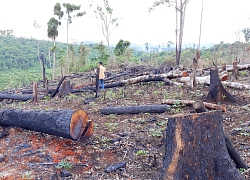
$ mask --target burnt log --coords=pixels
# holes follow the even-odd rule
[[[24,101],[31,100],[33,99],[33,95],[29,95],[17,94],[0,94],[0,99],[10,99]],[[43,99],[44,97],[44,95],[39,95],[37,96],[39,99]]]
[[[216,68],[212,68],[210,71],[210,81],[209,92],[207,98],[208,101],[211,101],[215,103],[227,102],[232,103],[241,103],[235,99],[228,91],[226,91],[221,82],[218,73],[218,69]]]
[[[60,110],[56,111],[52,110],[51,111],[33,110],[9,109],[0,111],[0,126],[14,126],[26,129],[40,132],[48,134],[66,138],[79,141],[83,141],[88,138],[92,136],[93,132],[93,121],[88,120],[88,114],[82,110]]]
[[[51,95],[51,97],[55,97],[58,92],[59,89],[64,80],[65,80],[66,76],[63,76],[60,81],[57,87]]]
[[[110,114],[131,114],[148,113],[163,113],[169,110],[171,108],[167,105],[142,105],[140,106],[130,106],[114,107],[110,107],[102,108],[101,110],[101,114],[109,115]]]
[[[170,117],[167,124],[165,154],[162,171],[160,175],[160,179],[168,180],[173,179],[175,180],[180,179],[207,179],[224,180],[229,179],[240,180],[244,180],[244,178],[236,168],[228,153],[225,142],[225,138],[223,130],[222,117],[222,111],[211,111],[206,113],[191,114],[184,116]]]

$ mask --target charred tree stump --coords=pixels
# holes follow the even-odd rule
[[[222,121],[222,111],[211,111],[209,112],[169,118],[166,133],[166,149],[162,173],[160,175],[160,179],[169,180],[194,179],[201,180],[227,180],[231,179],[236,180],[243,180],[244,178],[236,168],[227,151],[224,135]]]
[[[235,163],[237,169],[241,168],[248,169],[248,167],[244,161],[241,157],[238,152],[233,145],[230,140],[228,136],[225,133],[225,143],[229,154],[231,158]],[[203,103],[204,102],[198,101],[196,101],[193,105],[193,107],[197,113],[207,112],[208,111],[205,107]]]
[[[238,70],[237,63],[238,65],[237,61],[234,61],[233,63],[233,67],[232,74],[233,78],[236,78],[234,79],[238,80],[239,68]]]
[[[67,96],[67,95],[71,94],[71,88],[70,81],[63,81],[62,85],[61,86],[63,87],[59,88],[58,97],[62,98],[63,97]]]
[[[39,101],[38,94],[38,90],[37,85],[38,87],[37,82],[33,82],[33,101],[31,102],[38,103]]]
[[[170,109],[168,105],[143,105],[141,106],[131,106],[113,107],[109,107],[103,108],[101,109],[101,113],[106,115],[113,114],[130,114],[147,113],[163,113]]]
[[[216,68],[212,68],[210,71],[210,81],[209,92],[207,97],[208,101],[211,101],[215,103],[221,102],[225,101],[223,102],[235,103],[239,103],[230,93],[226,91],[221,82],[218,73],[218,69]]]
[[[83,141],[88,138],[92,136],[93,132],[93,121],[88,120],[88,115],[82,110],[68,110],[50,111],[28,110],[23,110],[8,109],[0,111],[0,126],[15,126],[26,129],[40,132],[48,134],[66,138],[79,141]]]

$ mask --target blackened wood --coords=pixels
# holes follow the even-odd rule
[[[67,80],[63,81],[62,86],[61,84],[61,88],[59,88],[58,93],[59,98],[60,97],[64,97],[70,94],[71,92],[71,88],[70,81],[65,81]]]
[[[233,79],[234,77],[237,81],[238,79],[238,73],[239,69],[237,67],[237,61],[234,61],[233,64],[233,68],[232,73]]]
[[[18,100],[25,101],[33,99],[33,95],[29,95],[17,94],[0,94],[0,99],[9,99]],[[40,99],[43,99],[44,97],[44,95],[38,95],[39,100]]]
[[[60,81],[57,87],[51,95],[51,97],[55,97],[55,96],[57,93],[63,81],[65,80],[66,76],[63,76]]]
[[[96,93],[95,98],[98,98],[99,96],[99,77],[100,69],[98,66],[96,73],[96,82],[95,91]]]
[[[37,82],[33,82],[33,102],[38,103],[39,102],[38,93],[37,86]]]
[[[129,74],[129,72],[124,72],[117,74],[104,79],[104,81],[107,81],[115,78]]]
[[[207,97],[208,101],[211,101],[215,103],[227,102],[232,103],[241,103],[235,99],[228,91],[226,91],[221,82],[218,73],[218,69],[216,68],[212,68],[210,71],[210,81],[209,92]]]
[[[226,134],[224,134],[225,136],[225,142],[227,149],[228,152],[231,158],[235,163],[236,164],[236,168],[241,168],[248,169],[248,167],[244,161],[241,157],[238,152],[235,148],[231,142],[229,138]],[[207,112],[208,111],[205,107],[203,103],[200,101],[196,101],[193,105],[193,107],[197,113]]]
[[[233,145],[230,140],[228,136],[225,133],[225,140],[228,152],[230,156],[234,161],[236,165],[236,168],[240,169],[241,168],[248,169],[248,167],[244,160],[242,158],[239,154],[238,152]]]
[[[142,105],[140,106],[127,106],[113,107],[109,107],[103,108],[101,109],[101,113],[106,115],[111,114],[130,114],[147,113],[163,113],[170,109],[170,106],[166,105]]]
[[[40,132],[48,134],[66,138],[76,140],[81,139],[81,136],[84,136],[83,131],[85,130],[86,124],[88,120],[87,116],[85,112],[81,110],[59,110],[57,111],[53,110],[49,111],[37,110],[32,110],[10,109],[7,109],[0,111],[0,126],[14,126],[26,129]]]
[[[194,179],[201,180],[205,179],[222,180],[230,179],[239,180],[244,180],[244,179],[240,172],[237,170],[228,153],[225,142],[222,120],[223,120],[221,111],[212,111],[208,112],[195,114],[190,114],[186,116],[170,117],[167,124],[166,135],[166,141],[165,154],[162,172],[160,175],[160,179],[169,180]]]
[[[41,56],[42,65],[42,69],[43,81],[43,88],[45,88],[46,78],[45,66],[44,55]]]
[[[0,139],[1,139],[9,135],[8,131],[6,130],[4,130],[4,131],[0,133]]]

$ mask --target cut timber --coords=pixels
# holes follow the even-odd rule
[[[33,99],[33,95],[29,95],[15,94],[0,94],[0,99],[8,99],[19,100],[24,101],[31,100]],[[40,99],[43,99],[44,97],[44,95],[38,95],[39,100]]]
[[[218,69],[216,68],[211,68],[210,73],[210,81],[209,92],[207,98],[210,102],[211,101],[215,103],[222,102],[239,103],[230,93],[226,91],[221,82],[219,78],[218,71]]]
[[[189,105],[189,106],[194,104],[196,102],[193,100],[178,100],[168,99],[164,99],[163,101],[162,99],[162,104],[167,104],[172,105],[178,103],[182,104]],[[206,108],[217,110],[221,110],[225,112],[226,111],[226,107],[222,105],[215,104],[206,102],[203,102],[203,103]]]
[[[208,85],[210,84],[210,76],[202,76],[200,77],[196,77],[196,82],[197,84]],[[191,77],[181,77],[180,80],[181,83],[186,83],[184,84],[190,85],[191,81]],[[221,76],[219,77],[221,81],[227,80],[228,76],[228,74],[224,73],[219,75]]]
[[[0,126],[15,126],[31,130],[49,134],[58,136],[79,141],[85,140],[90,137],[93,133],[93,121],[88,121],[88,115],[82,110],[66,110],[52,111],[54,110],[49,111],[29,110],[6,109],[1,111],[0,120]]]
[[[218,180],[244,180],[244,178],[236,168],[229,155],[226,148],[222,121],[222,111],[212,111],[198,114],[192,114],[185,116],[172,117],[168,119],[166,134],[166,148],[162,172],[160,175],[160,179],[169,180],[194,179],[201,180],[205,179]]]
[[[130,114],[147,113],[163,113],[170,109],[168,105],[142,105],[140,106],[131,106],[113,107],[109,107],[103,108],[101,109],[101,113],[106,115],[111,114]]]

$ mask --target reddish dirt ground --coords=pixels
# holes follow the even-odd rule
[[[162,168],[162,164],[164,155],[164,146],[163,139],[168,118],[174,114],[182,113],[186,114],[195,113],[192,107],[188,106],[171,106],[169,111],[160,114],[154,113],[144,113],[132,115],[101,115],[100,109],[109,106],[124,106],[154,104],[154,105],[161,104],[163,99],[205,100],[208,93],[208,86],[200,85],[193,90],[187,87],[168,86],[161,82],[146,82],[117,88],[107,89],[100,92],[100,97],[89,101],[87,99],[95,96],[93,92],[73,94],[64,98],[57,98],[42,100],[38,103],[24,102],[13,102],[10,104],[2,104],[0,108],[11,108],[34,109],[47,110],[70,109],[82,109],[88,113],[89,118],[95,122],[94,135],[88,140],[84,142],[79,142],[42,133],[27,130],[16,127],[12,127],[6,128],[10,134],[0,140],[0,154],[3,154],[5,158],[0,164],[0,180],[37,179],[101,179],[119,179],[130,180],[134,179],[149,180],[157,179]],[[241,125],[249,122],[249,118],[250,94],[248,90],[238,90],[230,88],[225,89],[238,99],[244,101],[244,105],[239,105],[225,104],[228,111],[223,113],[224,130],[228,135],[241,156],[250,167],[250,161],[249,157],[250,149],[250,135],[248,126],[238,127]],[[108,166],[116,164],[122,162],[126,162],[126,167],[108,173],[104,171]],[[242,173],[247,180],[250,175],[249,171],[246,170]],[[69,172],[71,176],[67,177],[61,177],[62,173],[66,173]],[[242,82],[246,82],[246,77],[241,77]],[[0,125],[0,133],[5,129]]]

